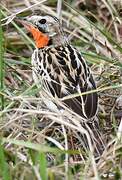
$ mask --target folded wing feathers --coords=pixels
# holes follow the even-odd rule
[[[52,48],[43,50],[37,51],[35,51],[32,57],[32,65],[34,65],[35,66],[37,71],[39,71],[41,77],[42,76],[48,82],[46,83],[45,84],[45,88],[53,94],[53,96],[63,97],[69,94],[81,93],[96,89],[95,83],[89,68],[80,53],[74,48],[70,45],[68,45],[63,47],[63,46],[56,48]],[[98,99],[97,93],[93,93],[91,92],[90,94],[86,94],[86,95],[75,98],[65,101],[66,104],[73,110],[77,113],[84,117],[88,119],[94,117],[97,111]],[[39,54],[38,58],[35,57],[37,52]],[[48,83],[48,88],[47,86]]]

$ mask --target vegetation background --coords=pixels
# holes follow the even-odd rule
[[[122,133],[122,124],[121,120],[122,114],[122,58],[122,0],[69,0],[65,1],[59,0],[23,0],[19,1],[15,0],[1,0],[0,3],[0,90],[0,166],[0,177],[5,180],[14,179],[44,180],[63,179],[122,179],[122,143],[121,139]],[[60,17],[65,33],[68,37],[73,45],[82,53],[91,68],[97,83],[97,90],[99,94],[99,106],[98,115],[94,122],[85,122],[71,111],[65,107],[65,111],[63,114],[55,107],[49,109],[49,104],[53,101],[58,104],[62,105],[60,100],[50,99],[49,97],[41,98],[39,94],[40,90],[36,86],[33,81],[31,71],[31,55],[35,46],[30,36],[23,27],[14,20],[15,16],[24,17],[36,11],[47,12],[55,16]]]

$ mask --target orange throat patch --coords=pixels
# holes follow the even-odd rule
[[[49,41],[49,37],[43,33],[39,31],[39,30],[29,23],[25,21],[21,20],[19,20],[20,23],[24,25],[24,26],[33,36],[34,40],[36,44],[37,49],[38,48],[42,48],[48,45]]]
[[[29,30],[32,34],[36,44],[37,49],[38,48],[42,48],[48,45],[49,39],[49,37],[43,33],[39,31],[39,30],[32,26],[31,26],[30,30]]]

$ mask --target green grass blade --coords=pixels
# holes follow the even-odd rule
[[[78,154],[80,153],[79,150],[61,150],[57,148],[53,148],[48,146],[41,145],[36,143],[32,143],[28,141],[24,142],[26,141],[20,140],[10,139],[10,138],[8,139],[6,138],[2,138],[2,142],[3,144],[7,142],[10,143],[20,146],[26,147],[26,148],[38,151],[40,152],[40,151],[44,153],[48,153],[48,152],[56,154],[60,153],[63,154],[67,153],[72,154]]]
[[[8,167],[5,159],[3,146],[2,146],[0,142],[0,174],[2,175],[2,179],[5,180],[10,180],[11,179],[9,175]]]
[[[40,167],[39,165],[40,169],[41,180],[42,179],[43,180],[47,180],[47,163],[45,153],[40,152],[38,158]]]
[[[1,23],[1,19],[2,15],[0,10],[0,91],[3,91],[4,85],[4,51],[3,44],[4,44],[3,42],[4,38],[3,40],[3,35]],[[0,95],[1,107],[2,111],[4,108],[4,96],[2,95]]]
[[[100,63],[100,61],[104,61],[111,64],[115,64],[114,65],[119,67],[122,68],[122,63],[117,60],[118,59],[113,59],[102,55],[98,55],[94,53],[89,52],[91,53],[87,52],[87,53],[82,51],[81,53],[85,56],[87,60],[90,58],[94,58],[94,60],[96,63]]]

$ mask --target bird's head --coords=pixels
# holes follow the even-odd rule
[[[63,35],[63,32],[59,21],[55,16],[47,15],[43,16],[33,15],[34,16],[30,16],[23,19],[25,20],[19,20],[19,22],[23,24],[26,29],[32,34],[37,48],[45,48],[43,47],[48,46],[52,45],[56,46],[60,45],[64,43],[65,39]]]

